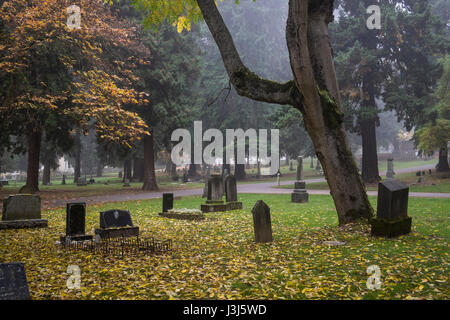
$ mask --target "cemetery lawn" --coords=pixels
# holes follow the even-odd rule
[[[195,222],[158,217],[161,207],[161,199],[93,205],[87,207],[86,232],[92,235],[99,222],[99,211],[115,208],[127,209],[131,211],[134,224],[141,228],[141,238],[173,239],[173,254],[148,257],[104,257],[99,254],[65,251],[54,243],[65,230],[65,209],[43,211],[43,218],[49,220],[49,229],[0,230],[0,262],[24,262],[32,299],[450,299],[449,277],[450,199],[409,198],[409,214],[413,219],[412,233],[395,239],[371,238],[369,226],[362,224],[337,228],[337,217],[331,197],[324,195],[310,195],[310,202],[306,204],[290,203],[290,195],[259,195],[241,194],[238,199],[243,202],[244,209],[230,212],[206,214],[207,220]],[[274,242],[270,244],[255,244],[251,208],[261,198],[271,207]],[[382,289],[373,291],[366,289],[367,267],[377,264],[381,270]],[[68,278],[67,269],[68,265],[78,265],[81,270],[81,290],[68,290],[65,285]],[[197,197],[184,197],[175,201],[175,208],[199,208],[204,199]],[[346,242],[341,246],[327,246],[323,241],[336,240]],[[376,197],[371,197],[372,204],[376,207]]]

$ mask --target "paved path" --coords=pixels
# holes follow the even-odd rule
[[[162,192],[147,192],[149,193],[126,194],[105,195],[72,199],[54,200],[44,203],[44,208],[53,208],[65,206],[68,201],[75,202],[85,202],[88,204],[107,202],[113,202],[139,200],[144,200],[158,198],[162,198]],[[238,193],[264,194],[290,194],[293,190],[280,188],[275,188],[277,185],[276,181],[271,182],[240,184],[238,186]],[[409,192],[410,197],[437,198],[450,198],[450,193],[435,193]],[[202,195],[203,189],[198,188],[194,189],[171,191],[175,197],[182,196],[187,196]],[[421,170],[427,170],[434,167],[434,165],[429,165],[425,166],[394,170],[398,173],[414,172]],[[308,190],[308,193],[314,195],[328,195],[330,194],[329,190]],[[308,183],[314,183],[327,181],[323,178],[322,178],[304,180]],[[283,181],[279,183],[282,185],[289,185],[294,183],[294,180],[290,181]],[[375,196],[377,195],[377,191],[367,191],[368,195]],[[385,176],[385,171],[380,173]]]

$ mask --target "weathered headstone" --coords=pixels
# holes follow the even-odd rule
[[[225,188],[226,202],[234,202],[238,200],[237,195],[237,184],[236,179],[233,174],[229,174],[225,179]]]
[[[86,177],[80,177],[77,182],[77,186],[87,186],[87,182],[85,178]]]
[[[303,180],[303,159],[300,155],[297,159],[297,171],[296,180],[299,181]]]
[[[29,300],[31,299],[28,287],[24,265],[25,264],[16,262],[12,263],[0,263],[0,300]]]
[[[130,212],[125,210],[114,209],[103,212],[100,212],[100,229],[95,229],[95,234],[99,234],[103,238],[122,237],[135,236],[139,236],[139,227],[133,226],[131,217]]]
[[[321,164],[318,158],[317,161],[315,170],[317,171],[320,171],[321,169]]]
[[[293,160],[289,161],[289,169],[290,171],[294,171],[293,165],[293,161],[291,161]]]
[[[163,193],[163,209],[162,207],[163,212],[167,212],[172,209],[173,209],[174,197],[173,193]]]
[[[304,203],[308,202],[309,198],[309,196],[306,190],[306,183],[303,181],[297,180],[299,181],[295,181],[294,186],[294,190],[291,194],[291,202],[298,203]],[[299,175],[299,171],[297,171],[297,177],[302,176],[302,174]]]
[[[393,160],[392,158],[387,160],[387,167],[386,178],[389,179],[394,179],[395,171],[394,173]]]
[[[219,175],[212,175],[210,179],[208,181],[208,192],[207,201],[221,201],[223,196],[223,186],[222,177]]]
[[[71,241],[79,241],[92,240],[93,236],[85,234],[86,203],[67,203],[66,208],[66,236],[60,237],[61,243],[65,243],[67,238]]]
[[[411,224],[412,218],[407,216],[409,187],[401,181],[392,179],[379,183],[378,191],[377,210],[377,217],[371,220],[372,230],[372,235],[394,237],[400,235],[409,233],[411,230]]]
[[[258,200],[252,210],[254,228],[255,238],[255,243],[267,243],[273,241],[272,230],[271,222],[270,209],[262,200]]]
[[[123,187],[130,187],[131,185],[130,184],[130,180],[128,179],[124,179],[124,182]]]
[[[0,229],[8,229],[31,228],[47,227],[48,221],[41,218],[41,200],[38,195],[24,194],[7,196],[3,201],[2,221],[0,223]]]

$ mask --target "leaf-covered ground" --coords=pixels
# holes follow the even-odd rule
[[[60,248],[55,243],[65,229],[65,213],[64,209],[44,211],[43,218],[49,219],[49,229],[37,229],[0,231],[0,262],[24,261],[32,299],[449,299],[449,239],[450,199],[409,199],[409,215],[413,217],[413,233],[394,239],[371,238],[368,226],[356,225],[353,229],[336,227],[338,219],[330,196],[310,196],[309,204],[292,204],[289,195],[240,195],[245,209],[231,212],[208,214],[205,221],[188,221],[167,219],[156,215],[161,209],[161,199],[88,206],[87,231],[91,235],[99,223],[99,211],[115,208],[130,209],[135,225],[141,227],[141,238],[173,239],[175,252],[166,256],[113,258],[84,252],[70,252]],[[274,242],[270,244],[254,244],[251,209],[258,199],[263,199],[271,208]],[[382,289],[374,291],[366,289],[367,269],[371,265],[378,265],[381,270]],[[78,265],[81,269],[81,290],[69,290],[66,285],[68,265]],[[204,200],[199,197],[187,197],[174,202],[176,208],[198,208]],[[327,246],[323,241],[337,240],[346,242],[344,246]]]

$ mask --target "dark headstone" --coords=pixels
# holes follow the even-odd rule
[[[24,265],[23,263],[0,263],[0,300],[30,300],[31,298],[29,293]]]
[[[122,172],[121,170],[118,174],[118,178],[122,178],[123,176]]]
[[[65,242],[67,238],[74,241],[78,241],[91,240],[92,236],[85,234],[85,227],[86,207],[86,203],[67,203],[66,210],[66,236],[61,236],[61,242]]]
[[[234,202],[238,200],[237,193],[237,184],[236,179],[233,174],[228,174],[226,178],[225,179],[225,188],[226,202]]]
[[[252,210],[254,228],[255,238],[255,243],[265,243],[273,241],[272,232],[270,209],[261,199],[255,205]]]
[[[421,176],[421,171],[417,171],[416,174],[416,176]]]
[[[429,169],[428,171],[430,176],[431,174],[432,176],[432,169]]]
[[[172,209],[173,209],[174,196],[173,193],[163,193],[163,206],[162,210],[163,212],[167,212]]]
[[[67,176],[63,175],[62,180],[62,185],[65,185],[66,183],[66,177]]]
[[[377,210],[377,217],[382,219],[393,220],[403,217],[407,217],[409,187],[401,181],[397,180],[390,180],[379,183],[378,193]]]
[[[409,233],[411,230],[411,218],[407,216],[409,187],[401,181],[392,179],[394,180],[387,180],[379,184],[377,206],[377,217],[371,221],[373,235],[393,237],[396,236]]]
[[[107,211],[103,212],[100,212],[100,228],[104,229],[111,228],[117,228],[129,226],[133,226],[131,216],[129,211],[114,209],[112,210]]]

